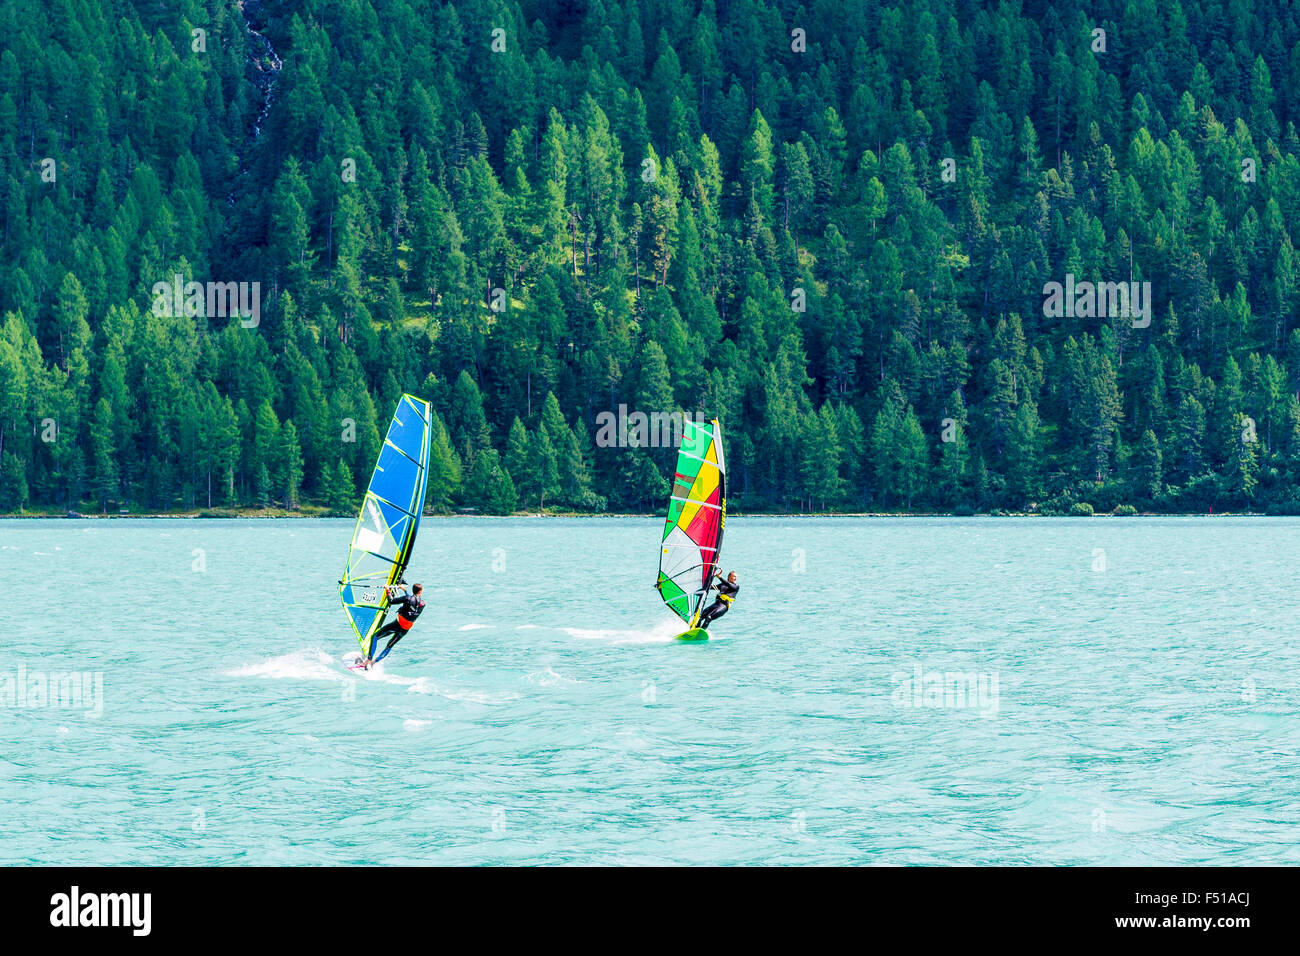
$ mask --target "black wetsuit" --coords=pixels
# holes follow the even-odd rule
[[[739,589],[739,585],[734,585],[719,576],[717,586],[718,595],[716,601],[704,611],[700,618],[698,626],[704,628],[727,612]]]
[[[374,634],[371,644],[371,655],[378,643],[380,638],[388,634],[394,635],[376,660],[382,659],[410,629],[427,604],[420,596],[408,594],[392,601],[390,606],[397,608],[397,617]]]

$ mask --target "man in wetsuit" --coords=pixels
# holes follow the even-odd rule
[[[421,597],[422,585],[417,583],[411,586],[411,593],[400,597],[394,597],[394,591],[406,591],[405,585],[398,585],[388,588],[391,601],[390,606],[397,609],[397,617],[374,634],[370,646],[371,655],[381,638],[388,633],[393,635],[382,652],[372,660],[369,656],[363,664],[367,669],[371,664],[382,660],[410,629],[425,607],[425,602]]]
[[[698,623],[698,627],[707,629],[710,624],[728,611],[738,592],[738,575],[732,570],[724,581],[719,571],[716,576],[717,600],[703,612]]]

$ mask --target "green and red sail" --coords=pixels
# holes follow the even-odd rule
[[[718,564],[725,517],[725,466],[719,422],[698,423],[687,418],[678,458],[661,546],[659,575],[656,586],[668,607],[691,627],[695,626]]]

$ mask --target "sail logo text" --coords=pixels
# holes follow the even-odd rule
[[[64,928],[89,927],[130,927],[134,936],[148,936],[151,931],[151,893],[81,893],[78,886],[73,885],[68,893],[57,893],[51,897],[50,926]]]
[[[892,703],[900,708],[961,709],[975,709],[984,718],[996,716],[999,708],[999,676],[995,673],[991,675],[973,672],[925,670],[918,663],[911,674],[899,671],[891,675],[891,682],[897,685],[891,696]]]
[[[659,412],[628,411],[627,404],[620,404],[616,413],[608,410],[599,412],[595,419],[597,430],[595,441],[596,446],[602,448],[675,448],[680,446],[687,421],[702,425],[709,420],[701,413]]]
[[[35,670],[29,672],[25,664],[20,663],[16,673],[5,671],[0,673],[0,708],[84,710],[88,717],[99,718],[103,712],[103,672],[46,672]]]

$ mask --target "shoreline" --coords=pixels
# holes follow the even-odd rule
[[[1100,512],[1089,515],[1050,515],[1034,512],[1021,512],[958,514],[951,512],[729,512],[728,518],[807,519],[850,518],[918,518],[1004,519],[1087,518],[1242,517],[1258,518],[1299,516],[1252,511],[1224,512],[1140,512],[1127,515]],[[101,514],[91,513],[0,513],[0,520],[233,520],[242,519],[265,520],[287,519],[300,520],[354,520],[352,515],[296,511],[250,509],[246,511],[197,511],[166,513]],[[506,515],[490,515],[471,512],[455,513],[425,512],[421,519],[490,518],[494,519],[633,518],[666,518],[664,513],[597,512],[532,512],[522,511]]]

